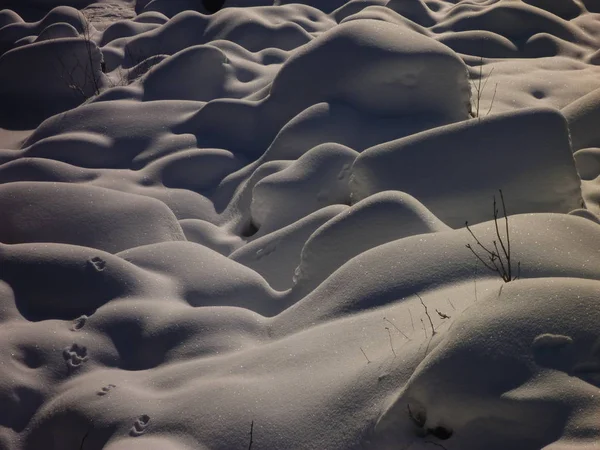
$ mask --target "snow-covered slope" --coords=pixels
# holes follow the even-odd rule
[[[594,0],[266,0],[12,1],[0,13],[0,450],[72,449],[253,450],[319,449],[588,450],[600,448],[600,132],[600,8]]]

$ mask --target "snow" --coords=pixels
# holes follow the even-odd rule
[[[8,1],[0,14],[0,450],[126,449],[211,450],[307,449],[586,450],[600,448],[600,303],[600,137],[596,123],[600,115],[600,10],[595,0],[107,0],[38,0],[26,2]],[[508,283],[489,267],[512,270]]]
[[[353,201],[358,201],[375,193],[387,190],[403,191],[417,198],[440,219],[455,229],[467,222],[481,222],[490,218],[490,199],[497,189],[502,189],[509,200],[511,213],[542,212],[557,212],[566,213],[581,206],[580,179],[575,167],[569,140],[569,130],[564,117],[554,109],[527,109],[507,114],[502,114],[440,127],[373,147],[362,152],[353,165],[350,186]],[[457,159],[462,162],[448,171],[449,166]]]
[[[92,95],[101,84],[101,53],[94,43],[87,44],[79,38],[69,38],[53,40],[46,40],[42,37],[41,41],[17,47],[3,54],[0,60],[0,97],[4,104],[11,105],[10,112],[4,108],[1,118],[14,126],[21,123],[28,127],[35,122],[78,105],[84,101],[86,96]],[[40,76],[32,79],[28,75],[34,71]]]

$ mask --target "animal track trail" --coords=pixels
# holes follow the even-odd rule
[[[144,414],[137,419],[131,429],[129,434],[134,437],[142,435],[146,430],[149,424],[150,418],[148,415]]]
[[[64,348],[63,354],[69,373],[70,373],[80,367],[89,359],[87,353],[87,348],[84,346],[80,346],[75,343],[70,347]]]
[[[106,395],[116,387],[116,385],[112,384],[108,384],[100,389],[96,394],[99,396],[104,396]]]

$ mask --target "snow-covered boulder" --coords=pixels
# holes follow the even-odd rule
[[[298,112],[313,104],[323,101],[343,101],[360,110],[379,115],[412,115],[425,113],[443,116],[450,122],[467,119],[470,97],[470,88],[465,64],[452,50],[436,41],[406,27],[378,20],[354,20],[342,24],[323,34],[297,51],[286,62],[273,82],[270,96]]]
[[[580,180],[573,159],[566,120],[558,111],[551,109],[530,109],[448,125],[373,147],[364,151],[355,161],[350,182],[353,203],[375,193],[387,190],[404,191],[417,198],[440,219],[451,227],[462,227],[466,222],[482,222],[493,218],[492,197],[502,188],[509,214],[541,212],[567,213],[580,207],[582,202]]]

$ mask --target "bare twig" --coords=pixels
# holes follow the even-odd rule
[[[415,332],[414,320],[413,319],[412,313],[409,307],[408,311],[410,316],[411,322],[413,333]]]
[[[393,354],[394,354],[394,358],[397,356],[393,346],[392,338],[390,329],[389,327],[385,327],[386,331],[387,330],[389,337],[390,346]]]
[[[410,338],[403,332],[392,322],[385,317],[384,316],[383,320],[388,322],[389,323],[401,334],[407,339],[410,340]]]
[[[478,78],[476,83],[471,79],[471,84],[475,91],[475,111],[471,110],[471,116],[479,121],[481,120],[481,102],[482,96],[493,73],[495,68],[493,66],[485,78],[485,81],[483,81],[484,77],[483,70],[483,57],[480,57]],[[494,101],[496,96],[497,88],[498,84],[496,83],[493,96],[488,110],[485,116],[489,115],[493,107]]]
[[[435,309],[436,313],[438,314],[440,318],[445,319],[449,319],[452,318],[448,315],[439,311],[440,310]]]
[[[58,75],[65,83],[69,89],[70,89],[80,97],[82,101],[85,101],[88,97],[80,84],[76,79],[75,74],[78,69],[82,71],[88,72],[82,68],[78,59],[77,62],[71,69],[68,69],[61,55],[57,55],[56,58],[61,69]]]
[[[253,443],[253,431],[254,421],[251,422],[250,433],[250,439],[249,443],[248,450],[251,450]]]
[[[360,349],[362,353],[366,359],[367,360],[367,364],[370,364],[371,362],[362,348],[361,346]]]
[[[505,282],[509,282],[518,279],[520,275],[520,261],[518,264],[518,274],[514,277],[513,270],[509,228],[507,215],[503,193],[499,190],[503,208],[503,213],[505,220],[505,231],[507,237],[503,238],[500,232],[500,228],[498,222],[499,215],[495,195],[493,198],[493,209],[494,223],[497,240],[492,241],[493,248],[489,249],[481,243],[470,228],[467,221],[465,225],[468,231],[475,241],[478,246],[485,252],[487,261],[469,244],[465,245],[487,269],[497,273]],[[475,294],[477,293],[475,285]]]
[[[493,107],[497,91],[498,83],[496,83],[494,90],[494,91],[490,105],[490,106],[486,114],[487,117],[490,114]],[[490,74],[489,73],[488,77],[491,75],[491,71]]]
[[[74,54],[72,55],[75,63],[70,69],[61,55],[55,55],[61,70],[58,75],[65,83],[68,87],[85,101],[90,97],[90,91],[86,89],[89,85],[92,91],[91,96],[99,95],[101,86],[100,79],[94,72],[94,49],[95,45],[92,40],[90,26],[84,15],[78,12],[78,16],[82,31],[82,38],[84,42],[86,55],[83,62]],[[76,76],[79,71],[81,77]]]
[[[425,312],[426,315],[430,323],[432,331],[432,336],[436,334],[435,328],[434,328],[432,320],[429,314],[428,309],[423,300],[420,296],[419,294],[415,294],[419,299],[424,308]]]
[[[91,33],[89,24],[83,15],[79,12],[79,17],[83,29],[87,55],[88,59],[89,67],[91,74],[88,74],[88,77],[92,82],[94,90],[94,95],[98,95],[100,92],[100,85],[99,80],[94,73],[93,66],[93,50],[91,37]],[[87,67],[86,70],[87,73]]]
[[[453,309],[454,310],[456,311],[456,309],[452,302],[451,302],[449,298],[447,300],[450,305]]]

